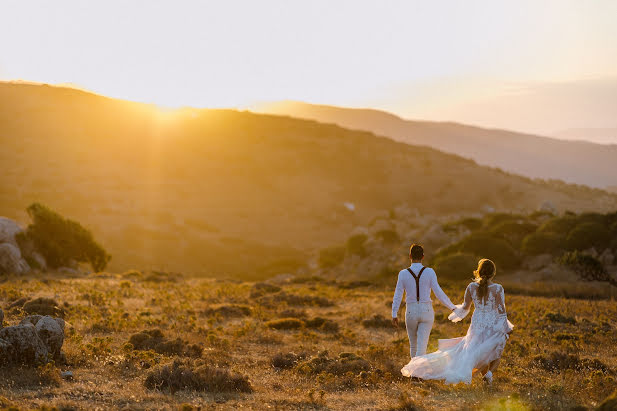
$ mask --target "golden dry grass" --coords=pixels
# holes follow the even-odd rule
[[[492,387],[485,387],[478,377],[470,385],[447,386],[439,382],[418,382],[400,377],[398,371],[408,360],[406,332],[386,327],[365,327],[363,322],[379,314],[388,319],[392,284],[346,284],[316,279],[281,282],[275,287],[257,286],[253,283],[161,276],[147,280],[140,273],[98,274],[83,278],[65,278],[52,274],[37,274],[25,278],[5,277],[0,287],[3,308],[20,297],[53,297],[64,306],[68,328],[64,347],[68,364],[50,365],[39,369],[3,368],[0,389],[1,403],[27,409],[48,406],[88,409],[179,409],[183,404],[206,409],[414,409],[569,409],[575,406],[594,408],[614,390],[617,365],[617,306],[612,300],[589,300],[517,295],[506,295],[509,317],[516,327]],[[248,376],[253,392],[184,390],[148,389],[144,383],[151,370],[179,359],[190,367],[205,366]],[[134,333],[159,328],[166,338],[204,347],[200,357],[136,350],[128,342]],[[446,320],[446,309],[435,303],[436,319],[428,350],[436,349],[437,339],[463,335],[470,319],[455,325]],[[287,330],[270,328],[267,322],[281,318],[299,318],[304,326]],[[272,367],[273,356],[290,353],[303,354],[285,370]],[[339,331],[309,326],[316,317],[337,322]],[[456,300],[461,298],[465,284],[445,284],[445,290]],[[6,312],[5,322],[14,324],[24,315],[15,309]],[[74,372],[73,381],[62,380],[57,373],[67,370]]]

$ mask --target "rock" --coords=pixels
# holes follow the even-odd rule
[[[28,323],[7,327],[0,330],[0,341],[1,339],[0,350],[2,353],[1,361],[5,363],[15,363],[30,364],[34,365],[47,362],[49,356],[49,352],[46,345],[39,337],[35,328],[31,323],[27,322]]]
[[[68,381],[72,381],[73,379],[73,372],[71,371],[65,371],[61,373],[61,377],[66,380]]]
[[[47,347],[49,354],[55,359],[59,359],[64,339],[64,321],[58,318],[54,318],[50,316],[44,316],[38,320],[35,326],[36,331],[39,337]]]
[[[21,227],[14,221],[5,217],[0,217],[0,243],[8,243],[18,248],[20,248],[16,240],[15,235],[22,231]]]
[[[598,258],[603,265],[608,266],[612,265],[615,261],[615,257],[611,250],[607,248],[604,251]]]
[[[0,273],[5,273],[22,274],[30,271],[30,268],[26,261],[22,257],[19,248],[11,243],[7,242],[0,244]]]
[[[550,265],[553,261],[553,256],[549,254],[543,254],[535,256],[526,258],[523,262],[523,267],[529,270],[533,271],[537,271],[541,269]]]

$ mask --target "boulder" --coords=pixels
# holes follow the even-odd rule
[[[45,316],[36,321],[35,328],[38,336],[46,346],[50,355],[55,359],[60,359],[61,351],[64,339],[64,321],[59,318],[54,318],[50,316]]]
[[[30,268],[26,261],[22,258],[20,250],[17,246],[8,242],[0,243],[0,273],[5,273],[22,274],[30,271]]]
[[[39,337],[35,328],[30,322],[14,326],[7,327],[0,330],[0,350],[2,354],[0,361],[4,363],[11,363],[30,364],[34,365],[47,362],[49,355],[49,351],[46,345]]]
[[[7,243],[11,244],[16,247],[19,247],[15,237],[16,234],[22,231],[21,227],[14,221],[5,217],[0,217],[0,243]]]

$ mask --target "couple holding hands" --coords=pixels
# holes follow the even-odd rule
[[[434,270],[423,265],[424,251],[422,246],[414,243],[410,249],[411,266],[399,272],[392,305],[392,322],[395,327],[400,326],[397,315],[404,293],[406,293],[406,302],[405,323],[409,339],[411,361],[400,370],[404,376],[425,379],[439,379],[451,384],[460,382],[471,383],[473,372],[480,372],[487,384],[492,384],[493,374],[497,368],[507,340],[514,327],[508,320],[506,313],[503,286],[492,281],[497,271],[495,265],[490,259],[481,259],[474,273],[475,279],[466,287],[463,304],[454,305],[440,287]],[[470,312],[472,301],[475,308],[467,334],[463,337],[439,340],[437,352],[426,354],[427,344],[434,320],[434,313],[430,297],[431,289],[440,302],[452,311],[448,318],[454,322],[460,321]]]

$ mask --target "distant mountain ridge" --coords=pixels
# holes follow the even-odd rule
[[[368,228],[378,215],[398,217],[410,228],[399,231],[402,243],[416,240],[411,233],[417,219],[476,213],[492,208],[498,211],[532,211],[547,200],[561,211],[616,211],[617,196],[598,189],[555,182],[538,181],[479,165],[470,160],[428,147],[405,144],[364,131],[355,131],[310,120],[232,110],[183,109],[163,112],[154,106],[113,99],[68,88],[20,84],[0,83],[0,215],[27,224],[26,206],[37,201],[84,225],[113,256],[109,270],[153,269],[210,275],[237,275],[247,279],[291,272],[307,261],[306,256],[322,248],[344,243],[357,228]]]
[[[370,131],[378,135],[386,136],[408,144],[429,146],[445,152],[452,153],[472,159],[480,164],[501,168],[507,171],[533,178],[552,179],[560,179],[570,183],[583,184],[600,188],[617,185],[617,145],[605,145],[582,141],[570,141],[498,129],[489,129],[449,122],[437,122],[406,120],[387,112],[369,109],[355,109],[290,101],[259,104],[251,108],[256,112],[291,116],[336,124],[350,129]]]

